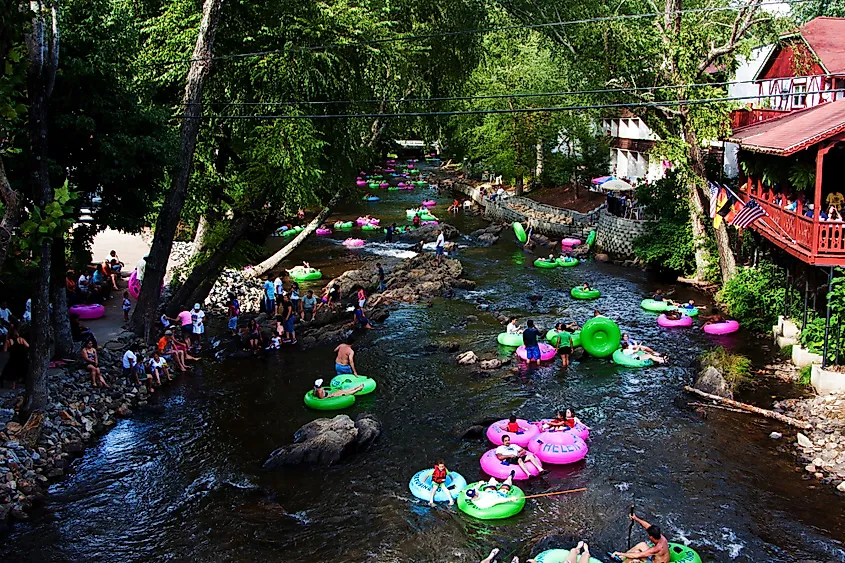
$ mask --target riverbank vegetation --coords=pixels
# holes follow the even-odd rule
[[[726,95],[724,85],[708,85],[737,67],[737,57],[773,37],[789,21],[762,12],[758,1],[739,8],[726,1],[707,4],[708,10],[681,12],[705,5],[671,0],[647,26],[638,15],[655,11],[651,3],[637,2],[617,8],[595,0],[565,5],[545,0],[507,0],[494,5],[476,0],[324,2],[261,3],[223,0],[140,2],[96,0],[40,0],[0,15],[0,196],[3,206],[0,252],[3,281],[12,280],[33,297],[28,411],[46,405],[45,373],[51,354],[72,352],[64,289],[66,269],[88,267],[87,249],[94,234],[107,227],[135,232],[151,226],[154,238],[131,327],[146,337],[158,316],[159,290],[176,236],[193,239],[192,256],[178,278],[173,308],[203,300],[232,256],[259,243],[298,208],[328,209],[354,185],[355,173],[392,148],[391,140],[411,137],[441,144],[453,158],[512,177],[516,186],[583,185],[608,169],[608,141],[599,120],[622,110],[643,118],[662,139],[652,156],[672,162],[673,176],[642,197],[673,209],[642,244],[645,260],[707,280],[717,267],[723,283],[736,275],[736,262],[726,227],[705,227],[705,139],[716,139],[726,132],[729,103],[687,103]],[[536,23],[587,20],[579,24],[536,27]],[[733,302],[746,303],[729,287]],[[314,221],[294,243],[317,227]]]

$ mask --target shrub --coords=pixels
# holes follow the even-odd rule
[[[727,310],[729,315],[737,320],[747,329],[759,332],[768,332],[777,321],[778,315],[783,314],[786,291],[784,286],[785,274],[781,268],[769,262],[761,261],[757,267],[744,267],[739,269],[737,273],[717,294],[717,299]]]
[[[811,382],[812,365],[808,365],[803,367],[799,371],[799,376],[798,383],[802,385],[809,385]]]
[[[690,223],[690,210],[688,200],[688,189],[681,181],[679,174],[671,171],[664,178],[653,183],[638,186],[636,193],[637,200],[645,209],[647,216],[656,219],[648,224],[646,232],[634,240],[634,247],[637,257],[648,265],[670,269],[685,274],[695,270],[694,252],[695,248]]]
[[[729,352],[723,347],[715,347],[701,354],[698,359],[702,368],[713,367],[720,372],[733,392],[750,381],[751,375],[750,371],[751,361],[747,358],[741,355]]]
[[[792,353],[793,345],[790,344],[785,346],[780,350],[780,354],[784,357],[786,358],[790,358],[792,357]]]

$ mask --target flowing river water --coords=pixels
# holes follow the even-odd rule
[[[315,377],[332,377],[332,349],[288,350],[267,359],[204,361],[203,370],[158,393],[156,402],[116,426],[76,461],[69,477],[53,486],[44,509],[3,536],[3,561],[199,561],[371,562],[476,561],[493,546],[525,558],[536,541],[549,534],[590,540],[596,554],[625,547],[630,504],[662,526],[671,540],[691,543],[706,561],[764,562],[845,561],[843,503],[833,490],[803,479],[791,455],[776,451],[779,443],[767,437],[772,430],[795,434],[766,419],[714,410],[705,420],[690,410],[681,386],[692,379],[691,361],[705,348],[719,343],[764,362],[766,341],[743,334],[713,338],[698,331],[661,329],[638,302],[660,285],[639,270],[588,262],[571,269],[537,270],[507,232],[496,246],[479,249],[464,237],[459,256],[477,289],[458,293],[455,299],[398,308],[382,326],[361,338],[355,359],[360,371],[379,380],[376,393],[359,399],[348,415],[372,411],[385,424],[376,448],[333,467],[260,471],[269,452],[290,441],[296,428],[322,414],[305,409],[301,398]],[[526,494],[586,486],[584,493],[528,501],[524,512],[504,522],[479,522],[445,506],[432,509],[411,497],[407,485],[412,474],[440,457],[471,481],[481,477],[478,460],[490,444],[459,439],[460,431],[480,419],[514,412],[527,419],[549,416],[559,407],[571,405],[593,430],[587,460],[571,466],[552,466],[551,474],[524,484]],[[548,326],[557,319],[573,318],[583,324],[597,307],[631,335],[672,357],[671,366],[640,370],[618,368],[606,360],[585,359],[564,371],[557,363],[482,379],[455,363],[452,354],[426,352],[426,345],[457,343],[480,354],[496,352],[495,336],[503,328],[477,305],[480,301]],[[329,278],[358,263],[361,255],[381,254],[387,262],[397,249],[372,243],[363,250],[346,250],[337,240],[316,238],[305,243],[292,258],[309,260]],[[381,204],[349,203],[336,216],[352,219],[365,212],[404,224],[404,209],[421,199],[417,192],[381,192]],[[597,302],[572,301],[568,289],[586,279],[604,291]],[[766,382],[754,392],[758,398],[795,393],[790,387]],[[460,216],[449,220],[466,233],[485,224],[480,218]],[[706,302],[706,297],[679,286],[675,296]],[[447,197],[440,197],[434,212],[443,215]]]

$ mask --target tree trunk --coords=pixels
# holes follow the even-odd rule
[[[536,144],[536,156],[535,179],[538,186],[542,176],[544,168],[544,155],[543,142],[541,138]]]
[[[700,282],[704,279],[702,267],[699,262],[699,252],[704,252],[704,269],[706,269],[707,254],[705,249],[701,247],[705,240],[706,234],[704,230],[703,218],[710,215],[705,215],[702,193],[697,182],[690,186],[690,199],[694,213],[691,213],[691,218],[694,238],[697,242],[696,247],[696,277]],[[730,245],[730,241],[724,221],[721,221],[719,227],[715,229],[715,237],[718,249],[720,270],[723,284],[728,282],[736,273],[736,260]],[[704,184],[707,180],[703,152],[697,142],[697,137],[689,125],[685,125],[684,135],[689,145],[689,154],[690,166],[693,172]],[[701,239],[698,238],[697,228],[701,229]],[[699,225],[696,225],[696,219],[692,216],[697,216]]]
[[[55,5],[50,8],[51,29],[48,35],[45,22],[48,8],[40,1],[33,1],[32,6],[34,12],[31,33],[26,36],[29,59],[27,82],[29,103],[29,129],[31,148],[31,170],[34,203],[42,209],[53,201],[53,191],[50,183],[48,153],[48,105],[58,64],[59,42],[58,9]],[[47,369],[49,364],[51,343],[50,302],[52,247],[52,237],[46,236],[34,247],[34,254],[39,260],[38,274],[33,297],[29,371],[26,378],[26,395],[20,411],[26,416],[45,407],[49,400],[47,385]]]
[[[52,250],[51,296],[53,307],[53,313],[52,318],[55,343],[55,355],[61,358],[73,358],[74,349],[69,319],[65,278],[66,266],[65,250],[66,246],[64,236],[58,236],[53,240]]]
[[[216,247],[208,258],[201,263],[195,265],[191,273],[176,293],[168,305],[167,315],[174,316],[185,307],[197,302],[203,302],[216,281],[225,264],[225,260],[235,246],[242,238],[249,226],[249,218],[245,216],[240,216],[231,223],[230,232],[220,245]]]
[[[706,230],[704,222],[705,214],[705,210],[700,196],[700,192],[696,184],[692,183],[688,188],[690,207],[690,220],[693,238],[695,263],[696,265],[696,270],[693,278],[697,281],[704,281],[706,277],[706,273],[709,263],[709,254],[706,248]]]
[[[181,218],[181,213],[188,191],[188,187],[201,119],[204,81],[211,70],[214,38],[219,23],[224,0],[205,0],[201,22],[189,72],[182,105],[184,111],[180,133],[180,148],[171,188],[163,204],[157,219],[154,240],[146,263],[144,281],[132,321],[133,330],[148,340],[157,315],[160,288],[163,281],[177,228]]]
[[[524,191],[524,177],[522,173],[518,172],[515,179],[515,196],[519,196],[523,195]]]
[[[333,206],[335,206],[340,199],[341,195],[337,193],[328,204],[308,225],[305,229],[294,238],[291,242],[267,259],[247,272],[247,277],[258,277],[275,267],[304,241],[310,234],[314,232],[330,213]]]
[[[696,394],[705,398],[725,404],[746,411],[762,415],[767,418],[773,419],[783,423],[803,429],[812,429],[812,425],[808,422],[796,419],[783,414],[726,398],[716,395],[710,394],[689,386],[684,386],[685,391]]]
[[[0,271],[3,270],[8,254],[14,231],[17,227],[19,222],[22,199],[21,194],[12,188],[7,177],[2,157],[0,157],[0,196],[4,209],[2,220],[0,223]]]
[[[208,222],[205,214],[200,216],[197,226],[195,235],[190,253],[188,258],[190,259],[200,253],[204,248],[204,240],[208,227]]]

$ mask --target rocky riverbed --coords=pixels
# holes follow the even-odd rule
[[[809,478],[814,478],[824,483],[833,485],[841,492],[845,492],[845,394],[820,396],[804,399],[792,399],[781,401],[775,404],[775,409],[796,418],[808,421],[813,426],[812,430],[799,432],[793,445],[796,455],[805,464],[803,468]]]
[[[64,476],[74,458],[80,455],[93,439],[113,427],[120,418],[130,416],[133,408],[147,404],[149,396],[145,387],[126,383],[122,377],[122,355],[124,350],[135,338],[130,332],[116,341],[110,342],[109,349],[99,350],[99,362],[103,376],[110,382],[111,388],[93,388],[87,371],[77,362],[51,368],[48,372],[48,387],[50,402],[45,412],[37,413],[22,423],[13,421],[23,398],[22,388],[5,395],[0,410],[0,508],[0,527],[10,520],[27,520],[27,511],[45,497],[50,482]]]

